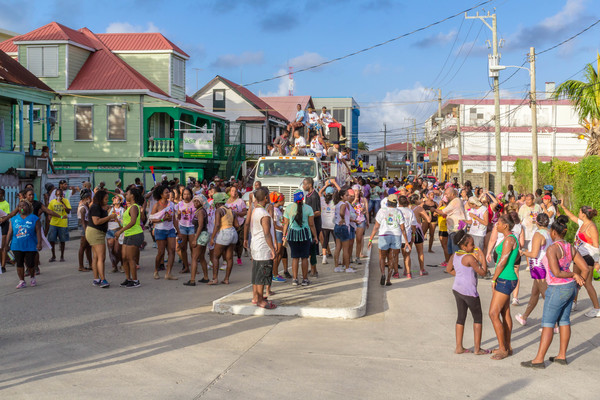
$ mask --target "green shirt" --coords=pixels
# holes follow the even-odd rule
[[[143,230],[140,223],[141,219],[141,210],[139,204],[135,204],[128,208],[123,214],[123,227],[126,227],[131,221],[130,211],[132,207],[138,207],[138,213],[137,217],[136,222],[133,226],[125,231],[124,234],[125,237],[132,236],[143,232]]]
[[[0,210],[4,211],[7,214],[11,213],[10,212],[10,204],[5,200],[1,202],[0,203]]]
[[[499,279],[512,280],[518,280],[515,270],[514,266],[516,259],[519,254],[519,250],[518,241],[514,234],[508,235],[516,240],[517,245],[511,252],[508,260],[504,268],[498,277]],[[495,250],[497,254],[497,265],[501,258],[504,243],[506,239],[506,237],[496,248]]]
[[[311,232],[310,232],[308,220],[310,216],[314,216],[313,208],[308,205],[303,203],[302,207],[302,224],[301,226],[296,223],[295,218],[297,211],[298,207],[296,203],[290,203],[286,208],[283,216],[289,220],[289,223],[287,235],[288,240],[293,241],[298,241],[311,240],[312,236]],[[308,238],[304,237],[306,236],[305,232],[308,231]]]

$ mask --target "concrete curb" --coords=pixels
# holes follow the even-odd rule
[[[367,258],[364,260],[365,270],[362,280],[361,302],[355,307],[333,308],[325,308],[302,306],[279,306],[275,309],[269,310],[258,307],[251,304],[245,305],[235,305],[223,304],[224,300],[240,292],[248,289],[252,285],[248,285],[216,300],[213,303],[212,311],[221,314],[229,314],[251,316],[294,316],[314,318],[345,319],[354,319],[362,317],[366,314],[366,308],[368,288],[370,261],[372,249],[368,251]]]

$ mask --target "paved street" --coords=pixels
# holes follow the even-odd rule
[[[16,273],[13,267],[0,277],[1,308],[0,355],[2,370],[0,377],[0,399],[100,398],[205,399],[287,399],[490,398],[554,398],[558,396],[582,399],[598,398],[594,386],[597,374],[600,319],[590,320],[582,314],[591,305],[586,293],[582,294],[581,308],[572,315],[574,330],[568,354],[570,366],[550,365],[544,370],[527,370],[519,366],[520,361],[531,359],[536,352],[539,339],[538,326],[542,311],[540,302],[525,328],[516,324],[513,333],[515,355],[503,361],[491,361],[488,356],[453,355],[456,311],[451,289],[452,279],[439,268],[429,268],[431,276],[397,280],[388,288],[380,287],[376,253],[371,260],[371,272],[366,316],[356,320],[335,320],[283,317],[246,317],[211,313],[211,301],[247,284],[250,276],[250,261],[244,257],[244,267],[235,267],[231,285],[183,287],[184,279],[169,281],[151,279],[155,249],[147,248],[142,254],[141,289],[118,288],[122,274],[109,274],[110,290],[91,287],[91,273],[78,272],[75,261],[78,241],[67,244],[67,262],[47,264],[48,252],[42,254],[43,265],[38,287],[16,290]],[[483,347],[491,348],[497,343],[490,323],[484,311]],[[489,281],[480,281],[483,308],[488,309],[490,296]],[[473,345],[470,315],[467,321],[465,346]],[[426,265],[441,261],[441,250],[427,255]],[[527,301],[531,281],[526,277],[522,289],[522,303]],[[556,354],[558,345],[556,337],[548,355]],[[513,309],[523,312],[525,305]]]

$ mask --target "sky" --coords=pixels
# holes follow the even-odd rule
[[[192,56],[187,63],[187,94],[192,94],[218,74],[245,85],[257,95],[287,95],[289,78],[284,77],[257,84],[252,83],[285,74],[290,66],[296,71],[344,56],[428,26],[477,5],[486,0],[326,0],[198,0],[194,1],[124,0],[114,1],[66,0],[22,1],[0,0],[0,28],[24,34],[54,20],[74,29],[86,27],[96,33],[113,32],[160,32]],[[352,97],[360,104],[359,139],[368,142],[372,149],[383,145],[383,124],[388,128],[388,143],[401,141],[405,134],[402,129],[416,120],[420,131],[425,120],[437,110],[437,89],[441,88],[443,101],[454,99],[491,97],[487,70],[488,42],[492,37],[491,31],[478,19],[465,19],[463,13],[443,22],[353,56],[311,70],[294,73],[294,94],[318,97]],[[596,0],[494,0],[476,10],[496,12],[503,65],[522,65],[531,46],[540,52],[557,44],[579,32],[600,18]],[[600,23],[573,40],[536,57],[538,92],[548,80],[560,83],[568,79],[583,79],[581,71],[585,64],[594,62],[600,46]],[[520,70],[501,85],[501,98],[522,98],[528,94],[530,78],[527,70]],[[501,82],[515,72],[508,69],[500,73]]]

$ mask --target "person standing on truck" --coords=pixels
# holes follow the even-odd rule
[[[304,125],[306,121],[306,114],[304,110],[302,108],[301,104],[297,104],[297,112],[294,121],[287,125],[287,132],[289,133],[294,131],[304,126]]]

